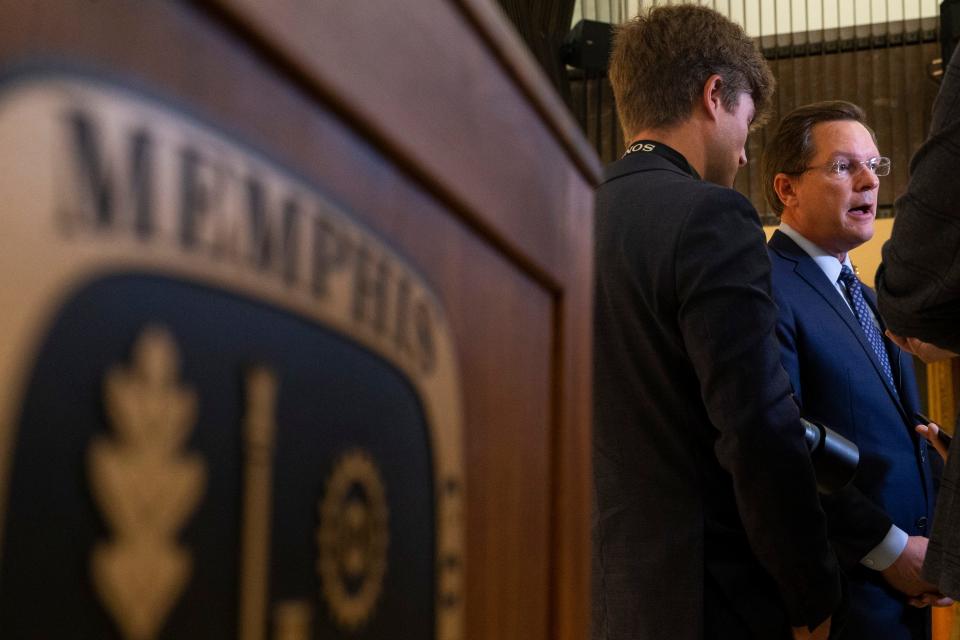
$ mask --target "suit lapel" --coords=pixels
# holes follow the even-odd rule
[[[875,352],[869,343],[853,312],[842,298],[840,293],[812,258],[791,239],[777,230],[773,235],[769,244],[780,256],[794,264],[794,272],[811,288],[819,294],[857,340],[887,392],[906,420],[906,411],[898,394],[885,375]],[[864,288],[865,297],[876,317],[880,318],[872,293],[869,289]],[[899,348],[892,354],[888,347],[889,358],[892,365],[896,360],[896,373],[899,374]],[[888,340],[884,337],[885,345]]]

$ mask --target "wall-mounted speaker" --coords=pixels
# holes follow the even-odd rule
[[[940,5],[940,33],[941,55],[943,63],[943,68],[945,69],[957,44],[960,39],[960,0],[943,0]]]
[[[613,27],[610,23],[584,19],[579,21],[567,35],[564,41],[561,52],[563,62],[568,65],[592,74],[597,73],[605,73],[608,66],[612,43]]]

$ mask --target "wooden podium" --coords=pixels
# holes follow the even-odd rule
[[[589,633],[589,583],[592,188],[600,176],[597,159],[499,11],[487,0],[397,3],[234,0],[191,2],[148,0],[8,0],[0,3],[0,193],[4,231],[0,236],[0,535],[0,634],[5,638],[435,638],[439,640],[582,639]]]

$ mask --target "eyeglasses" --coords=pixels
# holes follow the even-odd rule
[[[875,175],[879,177],[885,176],[889,174],[891,169],[891,160],[886,157],[875,157],[862,161],[841,158],[833,161],[826,165],[806,167],[800,173],[816,169],[822,169],[832,176],[840,178],[848,178],[857,175],[863,168],[867,168]]]

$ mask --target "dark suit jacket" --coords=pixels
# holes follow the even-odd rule
[[[914,337],[960,353],[960,246],[960,183],[955,176],[960,157],[960,48],[956,48],[946,68],[934,106],[929,136],[910,161],[910,178],[905,192],[895,202],[896,216],[890,239],[882,248],[883,261],[876,275],[879,305],[891,329],[898,335]],[[960,504],[960,498],[951,495],[949,510],[938,506],[939,512],[956,511],[944,533],[953,532],[947,545],[955,548],[943,562],[958,565],[952,569],[952,592],[960,595]],[[959,469],[950,480],[956,483],[960,478]],[[960,466],[951,462],[950,467]]]
[[[769,244],[773,273],[774,298],[779,308],[777,328],[783,360],[804,415],[818,419],[856,443],[860,450],[860,465],[851,490],[824,500],[831,535],[849,578],[850,608],[843,637],[896,639],[927,638],[929,612],[907,606],[902,596],[887,586],[879,573],[861,566],[858,561],[883,539],[891,521],[910,535],[926,535],[934,497],[926,442],[913,432],[918,401],[912,358],[884,338],[896,388],[889,383],[857,320],[840,293],[808,254],[785,234],[776,231]],[[864,286],[865,298],[879,319],[874,293]]]
[[[960,156],[960,48],[956,48],[946,69],[934,107],[929,137],[911,160],[909,182],[905,193],[895,202],[896,218],[890,241],[883,246],[883,261],[876,275],[880,306],[892,330],[900,335],[916,337],[960,353],[960,250],[960,183],[955,176]],[[943,476],[923,571],[924,577],[938,585],[943,593],[960,601],[960,439],[955,437]]]
[[[694,178],[669,160],[650,153],[635,153],[609,166],[599,191],[596,230],[594,441],[595,501],[593,575],[593,638],[699,640],[703,638],[789,638],[789,625],[817,624],[837,608],[840,598],[839,569],[826,538],[825,523],[788,378],[781,365],[775,331],[776,310],[770,295],[770,267],[756,211],[741,194]]]

